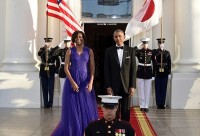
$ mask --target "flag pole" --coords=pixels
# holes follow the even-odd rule
[[[46,18],[46,38],[48,38],[48,0],[47,1],[47,5]],[[45,40],[45,42],[46,42],[46,41]]]
[[[161,21],[161,43],[163,43],[163,7],[161,7],[161,19],[160,17]],[[161,67],[163,70],[163,52],[161,52]],[[163,0],[161,0],[161,1],[162,1]],[[161,4],[161,6],[162,6],[162,5]]]
[[[161,24],[161,41],[162,43],[163,33],[163,7],[161,7],[161,16],[160,20]],[[162,1],[163,0],[161,0],[161,1]],[[161,6],[162,6],[162,5],[161,4]]]
[[[50,77],[49,72],[48,60],[49,58],[48,52],[48,48],[46,48],[45,51],[45,56],[46,62],[45,69],[47,72],[47,76]],[[47,5],[46,18],[46,36],[45,43],[48,42],[48,0],[47,1]]]
[[[47,14],[46,17],[46,39],[48,36],[48,16]],[[47,13],[48,14],[48,10]]]
[[[162,15],[160,19],[161,21],[161,38],[164,38],[163,37],[163,18]],[[163,39],[161,39],[161,40],[162,40]]]

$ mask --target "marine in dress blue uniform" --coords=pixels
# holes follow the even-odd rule
[[[154,49],[153,52],[153,75],[155,78],[155,91],[156,99],[157,109],[165,109],[165,105],[166,95],[167,89],[168,77],[171,73],[171,57],[170,52],[164,49],[164,46],[165,38],[159,38],[157,39],[158,43],[158,49]]]
[[[60,91],[59,102],[59,106],[62,106],[62,94],[65,80],[66,76],[65,69],[64,70],[65,63],[65,59],[66,51],[70,48],[71,44],[71,37],[68,37],[63,40],[64,42],[64,48],[59,48],[58,52],[58,56],[60,61],[60,65],[61,63],[59,70],[60,86]]]
[[[85,136],[134,136],[135,134],[135,132],[131,125],[127,122],[116,118],[116,113],[118,106],[118,99],[122,98],[121,97],[121,96],[102,95],[101,95],[98,96],[102,98],[102,108],[104,117],[98,120],[91,122],[85,130]],[[110,116],[111,114],[111,112],[113,116]],[[109,112],[109,117],[108,114],[107,114]]]
[[[39,73],[41,83],[42,93],[43,91],[44,108],[52,108],[53,102],[54,85],[55,73],[58,73],[58,69],[60,64],[59,59],[56,54],[55,51],[57,51],[57,47],[55,48],[50,48],[52,41],[53,38],[44,38],[45,42],[45,46],[40,48],[40,49],[38,52],[38,56],[42,57],[41,58],[40,72]]]
[[[152,50],[148,48],[148,43],[150,39],[148,38],[142,38],[141,41],[143,43],[142,45],[142,49],[137,49],[136,52],[136,57],[138,58],[138,62],[137,75],[136,74],[137,80],[137,86],[139,101],[140,110],[146,112],[150,111],[149,110],[149,101],[151,92],[152,74],[153,73],[152,68]]]

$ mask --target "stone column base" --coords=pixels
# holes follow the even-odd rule
[[[172,76],[172,80],[171,102],[171,108],[174,109],[200,109],[200,73],[176,73],[174,72]]]
[[[41,106],[40,84],[39,73],[37,72],[0,72],[0,107],[17,108],[40,108]]]

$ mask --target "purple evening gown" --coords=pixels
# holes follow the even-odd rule
[[[89,56],[89,50],[91,50],[87,47],[84,47],[83,50],[82,54],[78,54],[75,47],[74,47],[72,48],[71,49],[71,65],[69,69],[72,77],[78,85],[79,87],[79,91],[78,93],[74,91],[73,90],[70,81],[66,78],[64,86],[63,95],[61,120],[57,127],[52,134],[52,136],[83,136],[84,134],[84,129],[87,127],[88,123],[94,120],[98,119],[97,104],[96,100],[95,91],[93,90],[90,92],[87,91],[86,86],[87,86],[90,79],[90,75],[89,64],[90,63]]]

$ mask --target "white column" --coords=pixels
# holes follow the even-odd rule
[[[200,54],[199,52],[200,48],[199,44],[200,26],[198,25],[200,22],[200,17],[199,19],[200,11],[198,7],[200,3],[200,1],[196,0],[190,0],[192,1],[184,0],[176,0],[175,3],[175,50],[177,60],[173,71],[172,86],[172,95],[171,93],[172,100],[171,104],[172,103],[171,107],[175,109],[200,109],[200,90],[199,92],[200,81],[199,77],[200,77],[199,71],[200,67],[199,62],[200,64]]]
[[[4,15],[5,13],[5,19],[0,18],[0,20],[5,21],[5,29],[4,33],[5,37],[5,55],[1,65],[3,65],[0,69],[0,97],[1,95],[0,103],[0,107],[21,107],[36,108],[40,107],[40,84],[38,70],[35,66],[37,62],[36,59],[36,42],[35,42],[37,30],[37,9],[38,3],[34,0],[6,0],[6,4]]]
[[[69,5],[72,11],[76,17],[79,22],[82,16],[82,5],[81,0],[75,0],[77,1],[71,0],[69,0]]]
[[[31,12],[30,6],[28,1],[21,0],[17,1],[11,0],[7,0],[6,3],[6,15],[5,22],[6,20],[5,31],[6,29],[5,38],[6,38],[5,45],[6,43],[5,52],[5,57],[2,63],[3,63],[3,68],[2,66],[1,71],[37,71],[37,69],[33,66],[37,63],[34,59],[35,47],[35,35],[33,15]]]
[[[3,65],[1,63],[4,58],[5,43],[5,23],[6,25],[5,20],[5,9],[6,1],[1,1],[0,8],[0,43],[1,47],[0,54],[0,67]]]
[[[198,69],[200,61],[200,56],[199,49],[200,51],[199,41],[200,27],[198,23],[200,23],[200,17],[199,19],[200,11],[197,5],[198,4],[200,4],[200,1],[196,0],[190,0],[192,1],[184,0],[176,0],[175,3],[175,30],[175,42],[177,53],[177,54],[179,58],[178,62],[175,64],[179,67],[175,69],[175,71],[180,72],[190,72],[194,73],[195,72],[199,72],[199,69]]]

